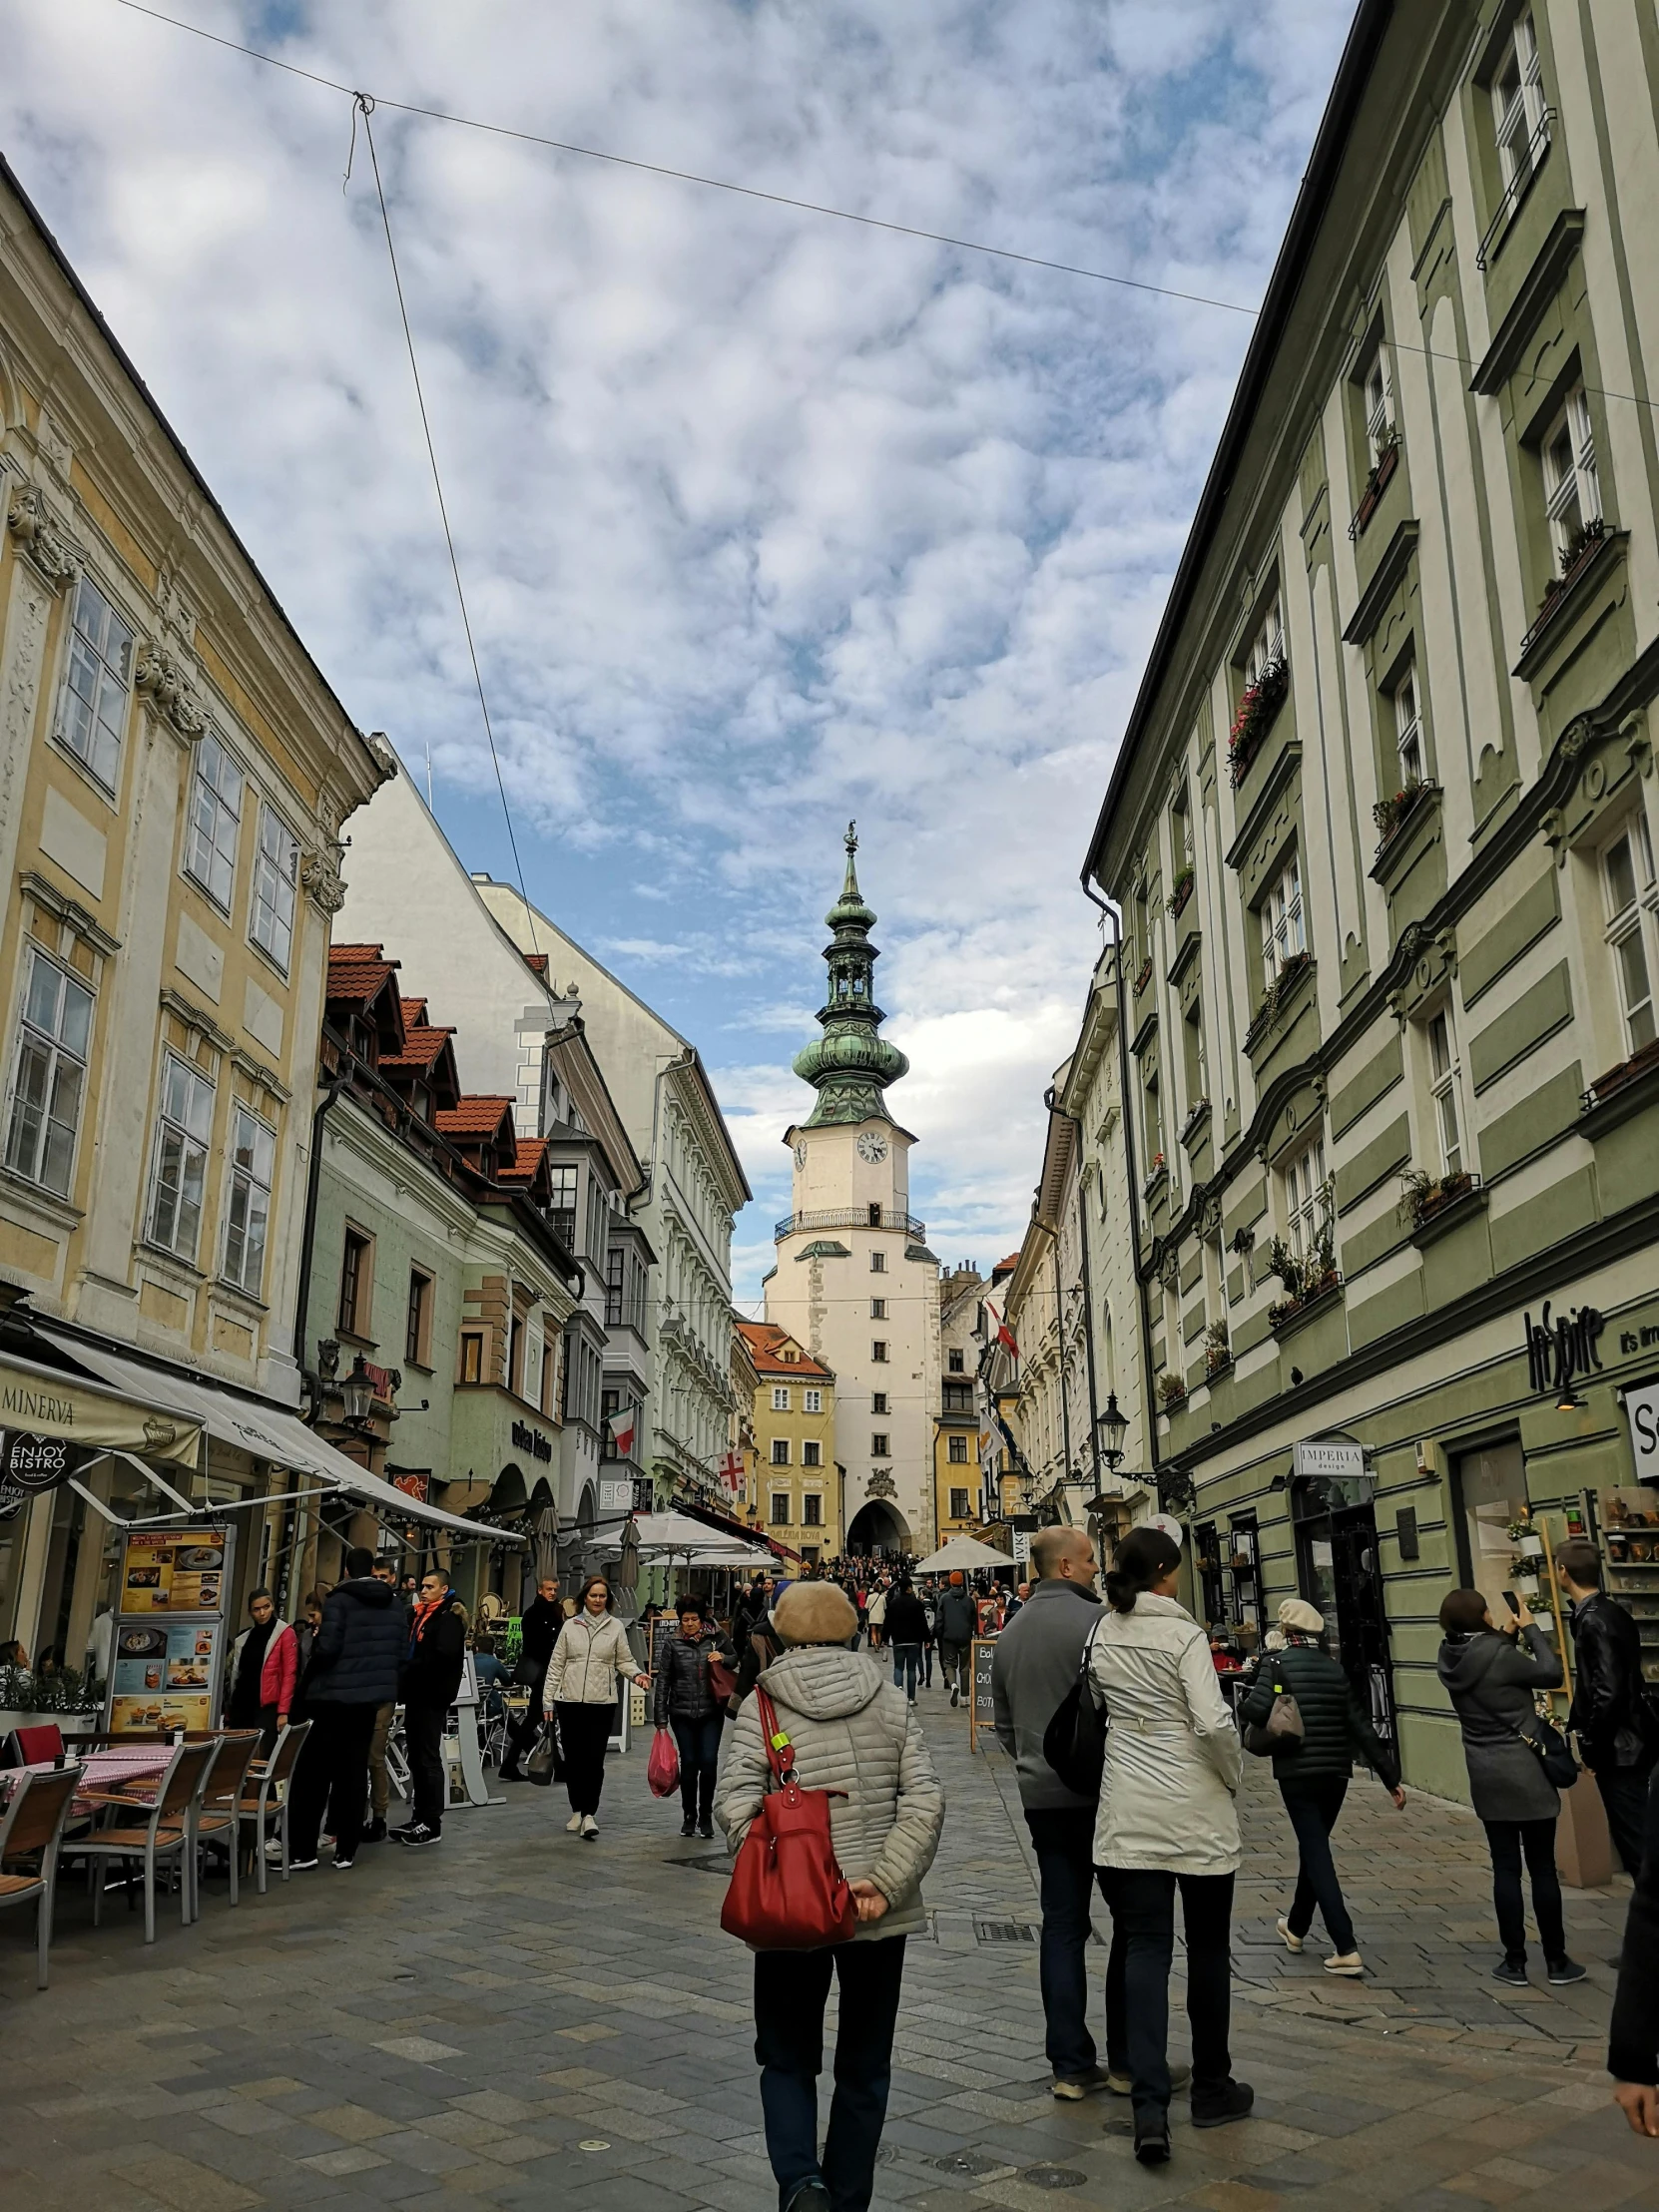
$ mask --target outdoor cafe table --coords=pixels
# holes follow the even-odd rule
[[[164,1771],[173,1755],[173,1747],[167,1743],[115,1747],[89,1752],[81,1760],[81,1782],[86,1790],[108,1791],[126,1788],[157,1777]],[[57,1770],[54,1762],[36,1762],[24,1768],[0,1771],[0,1783],[9,1797],[12,1776],[22,1772],[49,1774]],[[77,1806],[83,1802],[78,1794]]]

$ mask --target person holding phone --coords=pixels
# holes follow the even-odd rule
[[[1556,1986],[1584,1979],[1586,1968],[1567,1954],[1554,1841],[1560,1800],[1535,1747],[1536,1694],[1562,1685],[1563,1667],[1524,1602],[1506,1590],[1500,1618],[1495,1621],[1482,1591],[1460,1588],[1449,1593],[1438,1612],[1443,1637],[1436,1668],[1459,1720],[1473,1808],[1485,1828],[1492,1865],[1494,1908],[1504,1951],[1492,1977],[1511,1986],[1527,1986],[1525,1921],[1521,1877],[1523,1857],[1550,1983]]]

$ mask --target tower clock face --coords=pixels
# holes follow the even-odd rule
[[[856,1141],[857,1154],[867,1163],[878,1164],[886,1158],[888,1149],[886,1139],[874,1131],[865,1131],[859,1135]]]
[[[794,1154],[796,1163],[799,1168],[805,1169],[808,1158],[808,1148],[805,1141],[800,1141],[795,1145]]]

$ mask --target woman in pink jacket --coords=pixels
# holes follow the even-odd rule
[[[296,1692],[298,1675],[298,1644],[293,1628],[279,1618],[270,1591],[262,1587],[252,1592],[249,1602],[251,1625],[233,1645],[226,1722],[230,1728],[260,1728],[264,1734],[263,1753],[269,1754],[280,1729],[287,1725]]]

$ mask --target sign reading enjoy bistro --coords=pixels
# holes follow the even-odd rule
[[[63,1483],[86,1455],[66,1438],[12,1430],[0,1431],[0,1520],[15,1514],[30,1497]]]
[[[1529,1311],[1523,1317],[1530,1388],[1537,1393],[1567,1393],[1578,1377],[1603,1369],[1597,1343],[1606,1325],[1601,1311],[1585,1304],[1552,1318],[1550,1302],[1545,1300],[1536,1326]]]

